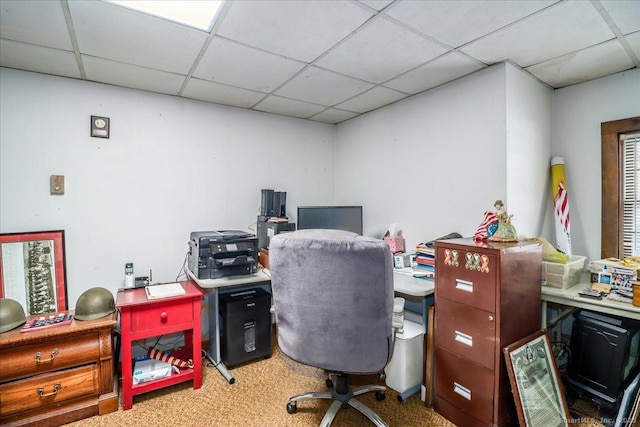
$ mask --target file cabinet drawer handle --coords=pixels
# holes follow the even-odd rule
[[[458,394],[464,398],[468,400],[471,400],[471,390],[461,385],[456,382],[454,382],[454,384],[453,391]]]
[[[458,289],[467,292],[473,292],[473,282],[466,281],[461,279],[456,279],[456,289]]]
[[[473,345],[473,341],[472,336],[469,335],[456,330],[454,331],[455,335],[455,341],[459,342],[470,347],[474,346]]]

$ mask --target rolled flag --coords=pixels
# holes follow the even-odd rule
[[[571,249],[570,226],[569,199],[567,191],[565,175],[565,166],[563,157],[554,157],[551,161],[551,175],[553,199],[554,211],[554,218],[556,242],[556,248],[560,251],[568,255],[572,254]]]

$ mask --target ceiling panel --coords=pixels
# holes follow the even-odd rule
[[[336,124],[507,60],[551,88],[561,88],[640,66],[640,0],[433,0],[425,1],[403,0],[227,0],[211,30],[202,30],[101,0],[0,0],[0,66],[173,95],[197,100]]]
[[[322,2],[314,1],[246,1],[234,2],[216,34],[259,48],[295,59],[311,62],[356,29],[372,16],[373,12],[356,3],[335,0]]]
[[[215,82],[265,92],[271,92],[307,65],[302,62],[296,61],[263,51],[245,46],[216,36],[212,41],[193,74],[196,77]],[[262,71],[257,74],[256,70]]]
[[[558,0],[546,1],[502,1],[488,0],[454,1],[447,0],[443,1],[409,2],[399,2],[384,13],[442,42],[451,47],[458,47],[527,16],[556,2]]]
[[[322,67],[376,83],[381,83],[409,70],[446,52],[445,48],[401,26],[382,17],[371,22],[322,58],[316,64]]]
[[[69,6],[80,52],[84,54],[165,71],[187,75],[200,52],[207,37],[206,33],[186,26],[171,22],[122,7],[101,2],[70,1]]]
[[[47,2],[28,0],[22,1],[1,1],[0,6],[0,38],[71,51],[73,50],[72,44],[66,23],[62,3],[51,1]]]
[[[522,67],[526,67],[535,64],[612,39],[614,34],[590,2],[584,1],[569,1],[550,7],[526,20],[521,21],[487,36],[462,48],[461,51],[488,64],[509,60]]]
[[[476,71],[485,66],[458,52],[453,51],[430,62],[385,83],[386,86],[411,94],[415,94],[427,90],[458,78]]]
[[[188,82],[181,96],[205,101],[245,108],[250,108],[266,96],[266,94],[245,89],[232,87],[199,79],[191,78]]]
[[[89,56],[83,55],[82,60],[87,78],[89,80],[142,90],[173,95],[177,95],[185,79],[185,76],[117,62]]]
[[[343,101],[367,90],[374,86],[372,84],[341,75],[315,67],[310,67],[302,72],[289,82],[275,92],[275,94],[295,99],[327,106],[331,106]]]

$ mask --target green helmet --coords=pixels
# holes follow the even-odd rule
[[[83,292],[78,299],[76,304],[74,317],[78,320],[94,320],[105,316],[115,311],[115,305],[112,293],[107,289],[100,287],[94,287]]]
[[[24,310],[22,306],[19,302],[9,298],[0,298],[0,334],[16,328],[26,322],[26,318]]]

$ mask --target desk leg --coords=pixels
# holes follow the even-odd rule
[[[122,394],[123,410],[131,409],[133,404],[132,383],[132,362],[131,339],[131,314],[129,310],[125,309],[124,311],[121,311],[121,341],[122,359],[121,363],[122,371]]]
[[[547,301],[542,300],[541,305],[541,328],[546,330],[547,326],[547,319],[548,315],[547,312],[548,308],[547,305]]]
[[[234,384],[235,380],[224,364],[221,359],[220,344],[219,315],[219,300],[218,289],[215,288],[207,293],[209,310],[209,334],[210,338],[209,349],[205,356],[216,368],[230,384]]]

